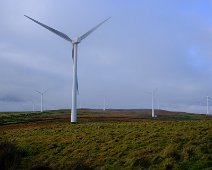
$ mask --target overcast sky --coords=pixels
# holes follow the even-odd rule
[[[58,109],[71,108],[72,69],[71,44],[59,37],[24,17],[24,14],[29,16],[68,35],[72,38],[83,34],[100,22],[108,17],[113,17],[96,31],[80,43],[78,57],[78,74],[80,95],[78,97],[78,106],[89,108],[102,108],[104,99],[106,96],[106,108],[151,108],[151,95],[147,93],[157,88],[160,101],[160,107],[163,109],[202,113],[206,113],[206,100],[202,100],[202,107],[199,102],[207,95],[212,95],[212,1],[208,0],[127,0],[65,0],[61,1],[51,0],[0,0],[0,111],[10,111],[31,110],[30,100],[35,102],[37,111],[39,107],[40,97],[34,90],[44,91],[48,88],[48,92],[44,95],[44,109]]]

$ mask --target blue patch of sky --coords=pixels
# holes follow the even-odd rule
[[[204,56],[202,56],[198,48],[199,47],[193,47],[189,49],[188,50],[187,61],[190,66],[197,68],[202,68],[206,66],[207,65],[207,61],[206,61]]]

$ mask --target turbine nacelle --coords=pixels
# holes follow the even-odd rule
[[[77,38],[72,39],[72,44],[79,44],[81,41],[81,37],[77,37]]]

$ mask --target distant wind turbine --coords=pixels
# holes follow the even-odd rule
[[[33,101],[31,101],[32,105],[32,111],[35,112],[35,105]]]
[[[157,90],[152,90],[152,92],[146,92],[147,94],[151,94],[152,98],[151,96],[152,100],[151,106],[152,108],[152,116],[153,118],[158,116],[155,115],[155,111],[154,107],[155,103],[154,105],[155,99],[155,92],[158,90],[156,89]],[[159,105],[158,104],[158,106],[159,106]]]
[[[211,114],[209,112],[209,100],[212,100],[212,98],[209,96],[207,96],[203,98],[201,102],[200,103],[201,106],[202,101],[205,100],[205,99],[206,97],[206,113],[207,115]]]
[[[106,109],[106,97],[104,97],[103,106],[103,111],[107,110]]]
[[[33,101],[31,101],[32,107],[32,112],[36,111],[35,110],[35,106]],[[21,105],[25,106],[30,104],[25,103],[27,104],[23,104]]]
[[[78,87],[77,70],[77,52],[78,44],[89,35],[104,23],[111,18],[108,18],[94,27],[90,30],[81,36],[73,39],[70,38],[65,34],[44,24],[37,21],[33,19],[28,16],[24,15],[26,17],[38,24],[42,26],[52,32],[56,34],[71,43],[72,43],[72,51],[73,69],[73,77],[72,94],[72,101],[71,118],[71,122],[73,123],[77,122],[77,97]]]
[[[35,90],[35,92],[39,93],[41,97],[41,105],[40,103],[41,111],[39,112],[43,112],[43,95],[49,90],[46,90],[42,92]]]
[[[153,89],[152,94],[152,117],[155,117],[154,102],[155,96],[155,91]]]
[[[212,99],[210,96],[206,96],[207,108],[207,115],[209,115],[209,100]]]

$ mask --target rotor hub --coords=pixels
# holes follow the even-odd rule
[[[73,45],[74,44],[77,44],[81,42],[81,38],[79,37],[75,38],[72,40]]]

